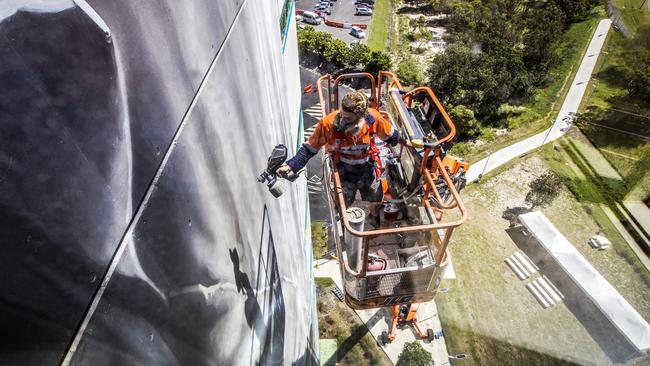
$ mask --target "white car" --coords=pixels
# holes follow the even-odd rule
[[[360,28],[356,26],[352,26],[351,29],[350,34],[355,37],[360,39],[365,38],[365,32]]]
[[[372,10],[366,7],[358,7],[357,6],[355,15],[372,15]]]
[[[321,3],[316,5],[314,10],[317,11],[321,11],[319,12],[324,13],[330,15],[331,13],[331,7],[326,3]]]

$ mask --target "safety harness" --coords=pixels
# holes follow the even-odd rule
[[[375,172],[375,182],[373,182],[373,189],[375,189],[377,184],[380,182],[384,169],[384,168],[379,155],[380,150],[376,144],[375,137],[375,117],[368,113],[366,113],[366,120],[369,130],[370,142],[368,152],[373,163]],[[335,143],[332,150],[334,161],[337,165],[340,160],[340,143],[346,137],[344,133],[336,128],[334,131]]]

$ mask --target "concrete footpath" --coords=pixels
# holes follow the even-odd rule
[[[624,201],[623,204],[625,207],[636,220],[643,231],[642,235],[649,239],[648,237],[650,234],[650,209],[643,202],[639,201]]]
[[[355,311],[360,318],[366,325],[375,339],[379,340],[382,332],[388,332],[391,322],[391,316],[388,308],[379,308],[381,309],[359,310]],[[436,304],[433,300],[429,302],[420,304],[417,316],[421,330],[431,329],[435,332],[441,331],[441,324],[438,316]],[[397,362],[399,355],[402,351],[405,343],[415,341],[415,332],[410,328],[398,329],[396,338],[393,342],[383,345],[378,342],[384,351],[394,364]],[[315,261],[314,272],[314,277],[327,277],[332,278],[336,285],[343,291],[343,286],[338,261],[329,259],[321,259]],[[436,365],[441,365],[449,361],[444,336],[431,342],[419,341],[423,348],[432,354],[433,359]]]

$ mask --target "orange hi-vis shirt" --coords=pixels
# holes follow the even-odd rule
[[[362,164],[369,161],[370,155],[369,151],[371,138],[370,133],[370,125],[374,125],[374,132],[375,136],[393,145],[399,141],[399,134],[392,124],[382,117],[378,111],[374,109],[368,109],[363,126],[356,136],[352,136],[340,131],[336,131],[334,124],[338,111],[333,112],[324,117],[316,126],[315,130],[308,140],[303,146],[313,154],[316,154],[321,147],[326,145],[328,152],[338,151],[342,162],[349,164]]]

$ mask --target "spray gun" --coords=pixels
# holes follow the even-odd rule
[[[287,159],[287,149],[285,145],[280,144],[275,146],[267,161],[267,167],[260,175],[257,179],[260,183],[266,183],[267,186],[270,192],[276,198],[282,195],[285,191],[283,180],[277,179],[281,177],[276,172],[277,169],[284,164]],[[290,173],[282,177],[292,182],[295,181],[303,170],[296,173]]]

